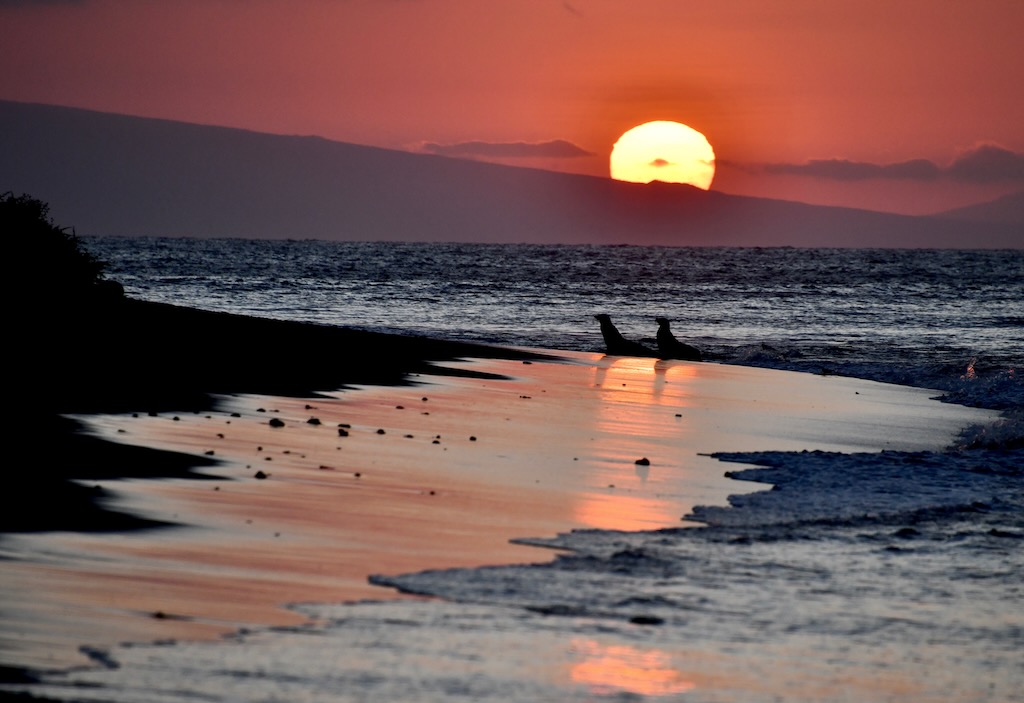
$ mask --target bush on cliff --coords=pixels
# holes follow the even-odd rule
[[[18,196],[9,191],[0,195],[0,236],[7,250],[15,253],[9,262],[8,280],[18,281],[23,292],[31,292],[26,296],[19,296],[23,301],[60,299],[65,302],[81,302],[99,297],[119,297],[124,293],[119,285],[103,278],[104,264],[82,248],[80,240],[73,231],[56,226],[50,217],[48,204],[25,194]]]

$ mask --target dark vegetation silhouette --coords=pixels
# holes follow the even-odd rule
[[[204,463],[141,448],[124,447],[106,452],[101,441],[77,433],[78,423],[61,416],[61,412],[74,411],[74,402],[64,406],[61,394],[74,395],[72,378],[88,378],[105,370],[88,363],[88,354],[80,355],[82,349],[103,347],[90,333],[89,323],[101,309],[123,299],[123,287],[104,278],[104,263],[85,250],[74,232],[56,225],[49,215],[49,204],[25,194],[17,195],[10,191],[0,194],[0,234],[10,254],[4,285],[11,286],[13,355],[16,376],[11,399],[16,410],[8,422],[29,452],[5,478],[5,489],[0,494],[0,531],[33,531],[43,529],[66,529],[79,525],[99,530],[146,526],[156,523],[102,510],[102,488],[70,482],[71,478],[99,478],[130,474],[134,465],[157,467],[167,475],[187,475],[189,467]]]
[[[32,295],[22,301],[30,303],[48,299],[59,299],[63,302],[73,304],[102,297],[115,298],[124,294],[120,284],[104,279],[104,263],[82,248],[80,240],[74,232],[57,226],[49,216],[49,205],[26,194],[18,196],[9,191],[0,196],[0,229],[2,240],[15,255],[10,260],[15,270],[7,272],[16,280],[20,279],[32,289]]]

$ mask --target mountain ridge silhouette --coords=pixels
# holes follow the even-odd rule
[[[46,105],[0,101],[0,190],[27,194],[50,203],[54,217],[84,235],[220,237],[362,241],[425,241],[498,243],[621,244],[680,246],[758,246],[1015,248],[1024,246],[1022,228],[1015,223],[981,223],[953,218],[918,217],[726,194],[677,184],[631,184],[605,178],[510,166],[338,142],[315,136],[291,136]]]

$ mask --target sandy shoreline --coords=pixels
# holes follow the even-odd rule
[[[367,576],[439,568],[547,560],[551,554],[508,541],[582,528],[635,530],[677,526],[695,504],[723,504],[727,495],[759,488],[723,478],[727,467],[704,454],[716,451],[823,449],[841,451],[941,448],[966,424],[988,418],[989,413],[930,401],[931,392],[858,380],[741,367],[561,353],[561,362],[488,359],[446,363],[456,375],[413,375],[406,386],[360,386],[314,399],[259,395],[220,396],[215,412],[87,415],[77,417],[94,433],[114,441],[182,452],[217,461],[206,480],[183,479],[100,481],[117,510],[182,526],[133,532],[8,534],[0,540],[0,556],[8,558],[0,578],[4,604],[0,656],[6,665],[54,669],[87,662],[80,645],[104,648],[121,642],[219,637],[244,626],[299,624],[303,617],[282,607],[289,602],[396,598],[398,594],[367,584]]]

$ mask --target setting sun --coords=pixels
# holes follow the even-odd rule
[[[683,124],[670,121],[653,121],[634,127],[623,134],[613,146],[610,159],[610,174],[613,179],[639,183],[648,183],[654,181],[689,184],[706,190],[710,188],[715,172],[715,154],[709,142],[703,134]]]

